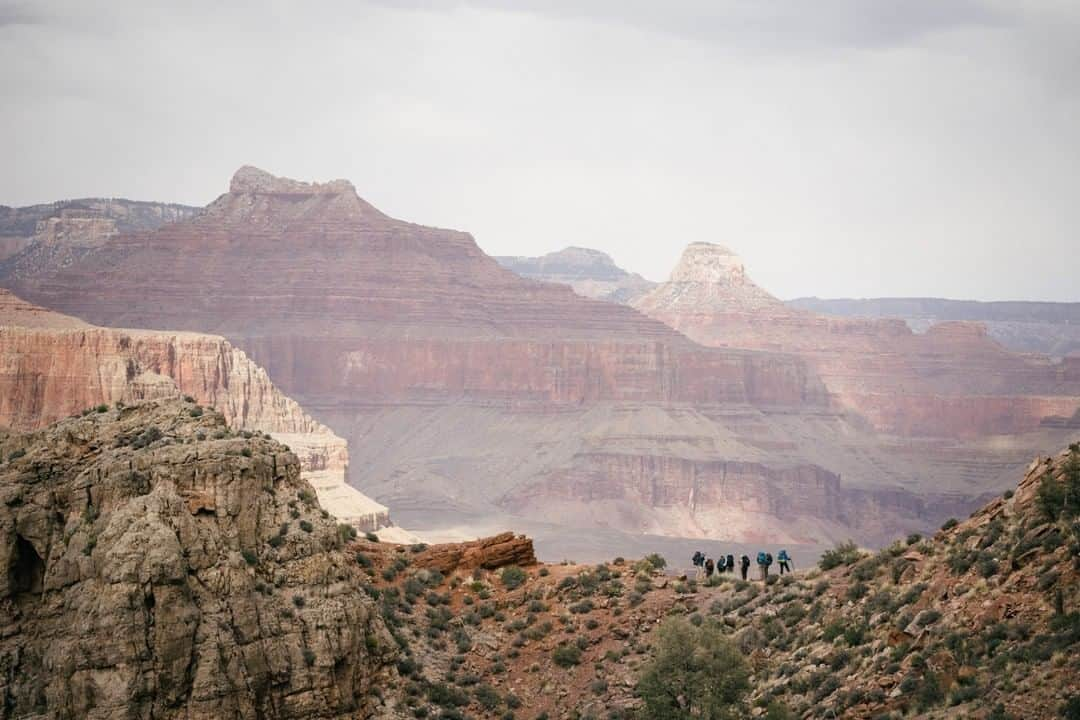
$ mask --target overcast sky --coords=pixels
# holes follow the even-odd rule
[[[576,244],[608,251],[620,265],[656,280],[664,279],[687,242],[723,242],[744,256],[753,277],[779,297],[925,295],[961,298],[1080,300],[1080,4],[1072,0],[970,0],[702,0],[690,2],[639,0],[328,2],[11,2],[0,0],[0,204],[19,205],[80,196],[118,196],[204,205],[226,189],[233,170],[245,163],[299,179],[349,178],[373,204],[401,219],[470,231],[490,254],[535,255]]]

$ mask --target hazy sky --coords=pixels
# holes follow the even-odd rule
[[[10,2],[0,0],[0,204],[17,205],[93,194],[205,204],[227,188],[229,176],[243,163],[301,179],[349,178],[368,201],[402,219],[471,231],[489,254],[539,254],[573,244],[603,249],[628,269],[662,280],[687,242],[726,243],[744,256],[754,278],[780,297],[922,295],[992,299],[1080,300],[1080,8],[1076,0],[970,0],[702,0],[690,2],[643,0],[296,2]]]

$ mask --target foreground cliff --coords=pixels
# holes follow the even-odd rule
[[[275,388],[265,371],[221,337],[200,334],[102,328],[25,302],[6,291],[0,291],[0,426],[20,430],[36,429],[100,404],[126,403],[184,395],[220,411],[230,425],[241,429],[266,432],[289,445],[299,457],[307,480],[315,486],[325,504],[339,517],[367,531],[389,523],[388,510],[344,484],[349,452],[345,441],[306,414],[298,404]]]
[[[301,479],[298,458],[275,440],[232,432],[217,412],[192,413],[193,404],[173,400],[102,409],[25,435],[6,435],[0,441],[0,594],[0,718],[61,717],[252,718],[369,717],[380,711],[379,687],[385,687],[396,647],[373,605],[360,588],[355,561],[341,552],[339,527],[320,510],[310,485]]]

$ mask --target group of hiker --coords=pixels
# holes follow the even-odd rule
[[[699,580],[703,575],[705,579],[712,578],[714,573],[719,574],[735,571],[735,560],[733,555],[720,555],[715,561],[701,551],[696,551],[691,560],[697,571]],[[757,553],[756,561],[759,569],[760,579],[766,580],[774,562],[773,555],[765,550]],[[785,549],[781,549],[775,560],[778,564],[780,575],[792,572],[792,559]],[[742,579],[746,581],[751,563],[750,557],[744,554],[739,560],[739,567]]]

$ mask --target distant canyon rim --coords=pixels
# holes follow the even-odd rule
[[[775,298],[753,283],[741,260],[727,248],[698,242],[690,245],[668,282],[656,285],[619,269],[601,254],[582,249],[548,260],[488,257],[467,233],[426,227],[391,218],[361,199],[349,182],[303,183],[244,166],[233,176],[228,191],[205,208],[95,200],[0,210],[0,284],[23,301],[104,328],[220,336],[329,433],[346,441],[348,483],[388,508],[398,525],[430,536],[481,535],[508,528],[533,534],[541,557],[589,559],[644,551],[654,542],[788,545],[808,551],[848,537],[873,546],[967,513],[1010,484],[1033,457],[1066,445],[1080,433],[1080,358],[1069,355],[1067,338],[1049,355],[1016,352],[978,322],[942,322],[915,333],[904,318],[834,318]],[[23,368],[4,379],[27,397],[3,402],[42,423],[50,413],[43,368]],[[182,368],[193,351],[181,344],[169,350]]]

